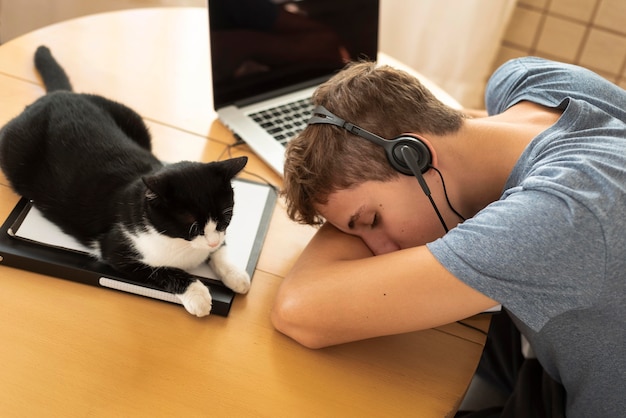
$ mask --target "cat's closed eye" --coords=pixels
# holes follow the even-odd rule
[[[189,212],[181,212],[176,214],[176,218],[177,222],[181,225],[189,225],[188,232],[189,238],[192,238],[196,236],[201,235],[204,233],[202,226],[198,220],[194,215]]]
[[[192,223],[189,229],[189,236],[192,237],[197,236],[195,235],[200,235],[204,232],[200,229],[199,230],[199,226],[197,222],[193,222],[195,223]]]
[[[233,211],[233,207],[231,206],[229,207],[224,209],[222,212],[220,219],[217,224],[216,229],[219,231],[224,231],[229,225],[232,219]]]

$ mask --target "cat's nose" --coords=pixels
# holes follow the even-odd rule
[[[211,248],[215,248],[219,246],[220,242],[220,238],[219,234],[213,232],[206,235],[205,237],[207,241],[208,246]]]

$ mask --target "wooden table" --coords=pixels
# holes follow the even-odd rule
[[[194,318],[180,306],[0,266],[0,417],[201,417],[309,417],[384,416],[443,417],[454,413],[470,381],[484,344],[484,333],[456,324],[425,331],[374,339],[314,351],[304,348],[273,329],[268,316],[280,281],[313,234],[315,229],[290,222],[286,216],[282,201],[277,202],[249,295],[236,297],[229,317]],[[145,118],[153,135],[156,154],[165,160],[214,160],[235,140],[217,120],[210,101],[206,9],[197,8],[167,8],[124,11],[88,16],[47,27],[0,45],[0,126],[44,93],[32,63],[33,52],[40,43],[48,45],[69,74],[76,91],[101,94],[131,106]],[[243,145],[232,149],[232,155],[249,155],[248,171],[279,187],[282,180]],[[18,199],[0,174],[0,218],[4,220]],[[466,322],[485,330],[489,317],[477,317]]]

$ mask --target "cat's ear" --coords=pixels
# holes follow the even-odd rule
[[[143,176],[142,179],[143,182],[147,188],[145,192],[145,198],[149,200],[154,200],[161,196],[165,196],[169,187],[169,184],[164,177],[157,174],[151,174],[153,175]]]
[[[248,158],[246,155],[241,157],[231,158],[231,159],[220,161],[215,164],[220,164],[220,167],[223,171],[225,178],[231,179],[235,177],[245,166],[247,164]]]

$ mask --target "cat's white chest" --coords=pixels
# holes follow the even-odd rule
[[[136,250],[140,253],[140,258],[143,263],[153,267],[174,267],[186,270],[194,268],[206,261],[210,254],[217,249],[209,246],[204,237],[200,236],[192,241],[185,240],[181,238],[174,238],[158,233],[153,227],[137,234],[126,233],[126,235],[131,241]]]

